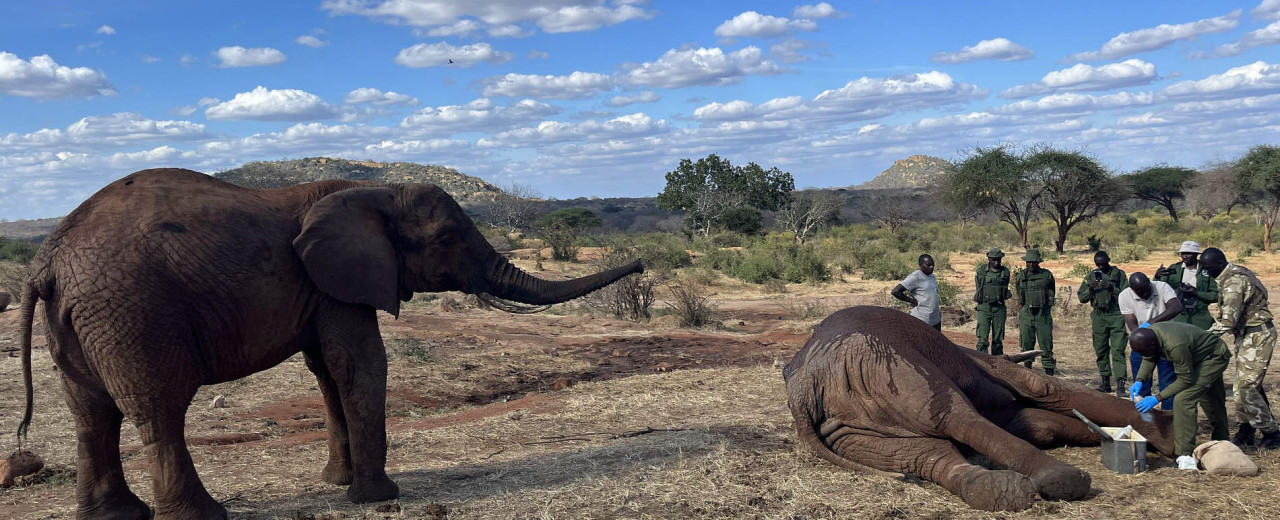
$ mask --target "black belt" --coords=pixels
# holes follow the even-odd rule
[[[1274,329],[1273,321],[1268,321],[1265,323],[1260,325],[1245,327],[1242,332],[1244,334],[1250,334],[1270,329]]]

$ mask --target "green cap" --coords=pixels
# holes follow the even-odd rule
[[[1024,261],[1029,262],[1039,262],[1043,261],[1042,257],[1038,249],[1039,248],[1030,248],[1026,253],[1024,257]]]
[[[1005,254],[997,247],[992,247],[987,253],[987,258],[1002,258]]]

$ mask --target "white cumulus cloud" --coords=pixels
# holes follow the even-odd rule
[[[112,35],[116,34],[116,30],[108,25],[103,25],[94,31],[97,34],[108,35]]]
[[[1251,48],[1270,45],[1280,44],[1280,21],[1276,21],[1260,29],[1247,33],[1237,42],[1221,45],[1216,48],[1213,55],[1219,57],[1236,56]]]
[[[1266,20],[1280,20],[1280,0],[1263,0],[1261,4],[1251,10],[1251,14],[1258,18]]]
[[[481,62],[487,62],[493,64],[498,64],[513,61],[514,55],[508,52],[494,50],[488,43],[478,43],[459,46],[454,46],[446,42],[439,42],[432,44],[418,44],[401,50],[395,59],[395,63],[412,68],[421,68],[441,66],[451,66],[467,68]]]
[[[373,20],[396,25],[406,25],[426,30],[422,33],[433,37],[456,36],[484,29],[492,36],[523,36],[528,34],[524,27],[536,27],[547,33],[555,33],[589,31],[628,21],[653,18],[654,13],[639,6],[632,0],[488,0],[484,1],[462,0],[324,0],[320,7],[334,15],[352,15],[368,17]]]
[[[1088,91],[1097,91],[1148,84],[1158,78],[1154,64],[1137,59],[1130,59],[1122,62],[1103,65],[1096,67],[1081,63],[1068,68],[1048,73],[1039,82],[1013,87],[1001,93],[1001,97],[1015,99],[1057,92]]]
[[[791,19],[762,14],[755,11],[746,11],[723,23],[713,31],[716,36],[722,38],[750,37],[763,38],[783,36],[798,31],[813,31],[817,29],[817,24],[811,19]]]
[[[1035,55],[1034,51],[1001,37],[988,40],[983,40],[973,46],[965,46],[961,50],[953,52],[940,52],[933,55],[931,60],[938,63],[961,63],[978,60],[1014,61],[1032,59]]]
[[[500,131],[516,125],[532,122],[559,113],[560,109],[549,104],[527,99],[505,106],[496,105],[486,98],[480,98],[463,105],[454,105],[435,107],[426,107],[416,111],[399,123],[402,129],[423,133],[444,135],[461,132],[482,131]]]
[[[45,100],[73,97],[84,97],[115,95],[115,89],[102,72],[86,67],[70,67],[59,65],[48,55],[35,56],[28,61],[8,52],[0,52],[0,93],[22,97]]]
[[[1280,65],[1258,61],[1248,65],[1232,68],[1221,74],[1212,75],[1200,80],[1183,81],[1165,88],[1160,94],[1169,98],[1182,99],[1190,98],[1197,99],[1218,99],[1236,97],[1252,94],[1271,93],[1280,88]]]
[[[719,48],[703,48],[680,50],[668,50],[658,60],[637,65],[626,73],[625,81],[630,84],[661,88],[677,88],[698,85],[726,85],[738,83],[747,75],[776,75],[785,71],[773,61],[764,59],[762,51],[758,47],[751,46],[726,54]]]
[[[266,47],[256,48],[246,48],[239,45],[219,48],[214,54],[220,61],[220,67],[227,68],[259,66],[270,66],[282,63],[287,59],[286,55],[282,52],[273,48]]]
[[[590,97],[599,92],[608,90],[614,86],[613,78],[603,74],[576,71],[565,76],[518,74],[512,73],[482,80],[483,87],[482,96],[525,97],[545,99],[581,99]]]
[[[621,107],[633,104],[644,103],[652,103],[660,100],[660,96],[656,93],[652,91],[644,91],[634,95],[623,95],[615,96],[608,100],[605,104],[611,107]]]
[[[207,118],[215,120],[301,121],[306,121],[333,118],[336,114],[336,110],[314,94],[305,91],[293,89],[270,90],[262,86],[257,86],[253,91],[237,93],[233,99],[210,106],[204,113]]]
[[[1242,11],[1238,9],[1225,15],[1176,25],[1162,24],[1152,28],[1146,28],[1131,32],[1121,33],[1107,42],[1097,51],[1090,51],[1073,54],[1067,57],[1065,61],[1091,61],[1107,59],[1115,59],[1138,53],[1164,48],[1179,41],[1190,40],[1202,35],[1225,32],[1237,28]]]
[[[390,91],[384,92],[378,89],[369,87],[363,87],[350,91],[344,99],[344,103],[350,104],[365,103],[376,105],[416,105],[421,103],[417,98],[408,95]]]
[[[321,40],[315,36],[311,35],[302,35],[295,39],[296,43],[310,47],[317,48],[325,46],[327,42]]]
[[[793,10],[792,15],[795,18],[819,19],[837,17],[843,16],[844,13],[839,12],[830,4],[826,2],[822,2],[815,5],[804,5],[798,6]]]

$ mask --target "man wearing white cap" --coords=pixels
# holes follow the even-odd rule
[[[1166,268],[1162,267],[1155,272],[1155,280],[1166,282],[1174,288],[1183,306],[1183,312],[1170,321],[1190,323],[1207,331],[1215,322],[1208,309],[1209,305],[1218,301],[1219,291],[1217,281],[1199,264],[1200,246],[1196,241],[1184,241],[1178,252],[1183,260]]]

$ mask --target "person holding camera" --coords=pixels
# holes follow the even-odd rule
[[[1108,252],[1099,251],[1094,256],[1095,270],[1088,275],[1078,290],[1078,298],[1081,303],[1090,303],[1093,309],[1091,315],[1093,345],[1101,381],[1096,389],[1101,392],[1112,392],[1112,377],[1117,381],[1115,389],[1118,396],[1126,397],[1126,371],[1125,352],[1127,335],[1117,300],[1120,292],[1128,287],[1128,280],[1125,271],[1111,265]]]
[[[975,275],[975,293],[973,298],[976,303],[977,323],[977,351],[988,352],[988,336],[990,336],[990,354],[995,355],[1002,355],[1007,313],[1006,302],[1012,295],[1009,289],[1010,270],[1002,265],[1002,258],[1004,254],[999,248],[993,247],[987,253],[988,263],[977,267]]]
[[[1209,305],[1217,302],[1219,293],[1217,281],[1199,264],[1200,246],[1196,241],[1184,241],[1178,251],[1183,261],[1155,270],[1155,280],[1167,283],[1175,289],[1183,306],[1182,312],[1171,321],[1193,324],[1207,331],[1215,322],[1209,310]]]
[[[1182,315],[1182,305],[1175,290],[1167,283],[1160,281],[1152,281],[1144,273],[1138,272],[1129,276],[1129,287],[1123,290],[1118,297],[1120,312],[1131,335],[1140,328],[1146,328],[1153,324],[1172,320],[1177,316]],[[1158,382],[1161,395],[1165,396],[1159,404],[1163,410],[1172,410],[1174,405],[1171,393],[1163,391],[1176,380],[1175,368],[1168,359],[1160,358],[1155,363],[1155,367],[1158,371]],[[1138,376],[1139,370],[1143,363],[1143,356],[1136,350],[1131,350],[1130,361],[1135,383],[1139,380]],[[1151,388],[1149,384],[1137,394],[1143,397],[1151,395]]]

